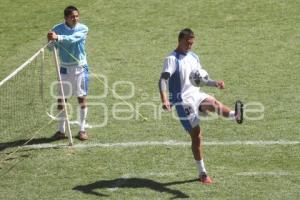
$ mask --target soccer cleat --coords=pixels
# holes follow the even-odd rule
[[[88,139],[88,135],[87,135],[86,131],[79,131],[78,135],[78,139],[82,141],[87,140]]]
[[[206,173],[202,172],[199,176],[199,181],[203,184],[208,184],[206,185],[211,184],[214,182],[212,180]]]
[[[237,102],[236,100],[235,107],[235,115],[236,121],[238,124],[242,124],[243,122],[243,104],[242,102],[238,100]]]
[[[58,140],[67,138],[65,134],[66,133],[63,133],[59,131],[57,131],[52,137],[53,139]]]

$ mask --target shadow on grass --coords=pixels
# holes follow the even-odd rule
[[[15,141],[10,142],[6,142],[0,143],[0,151],[2,151],[8,148],[18,147],[19,146],[23,146],[26,142],[26,145],[40,144],[54,142],[52,141],[57,141],[57,139],[52,137],[48,138],[35,138],[31,140],[28,143],[28,139],[23,139]]]
[[[73,190],[77,190],[86,194],[89,194],[103,197],[107,197],[110,195],[104,194],[96,191],[94,190],[103,189],[107,189],[113,191],[118,189],[119,188],[147,188],[153,190],[157,192],[162,192],[174,195],[171,199],[182,198],[188,198],[190,197],[186,194],[178,190],[168,188],[167,186],[182,184],[199,181],[196,179],[182,181],[163,183],[157,182],[150,179],[138,178],[117,178],[119,179],[109,180],[103,180],[99,181],[86,185],[82,185],[74,187]]]

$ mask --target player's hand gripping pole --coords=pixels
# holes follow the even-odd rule
[[[66,123],[66,130],[69,142],[69,146],[71,146],[73,145],[73,141],[70,127],[68,114],[67,112],[67,108],[66,104],[65,97],[63,89],[62,81],[60,73],[60,68],[57,53],[57,51],[55,47],[53,47],[53,49],[55,60],[56,69],[58,77],[59,84],[61,93],[62,102],[61,102],[63,107],[63,111],[65,115],[65,119],[64,119]]]

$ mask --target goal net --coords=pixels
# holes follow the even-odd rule
[[[59,83],[57,69],[57,58],[51,50],[50,52],[46,44],[30,58],[0,82],[0,111],[1,115],[0,120],[0,141],[24,141],[39,136],[43,135],[48,131],[50,126],[52,134],[56,130],[55,123],[51,123],[55,121],[46,114],[56,106],[56,100],[54,97],[57,91],[57,87]],[[72,144],[72,137],[69,137],[69,144]]]

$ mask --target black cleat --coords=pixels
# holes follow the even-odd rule
[[[65,134],[66,133],[63,133],[59,131],[57,131],[52,137],[52,139],[56,140],[65,139],[67,138]]]
[[[235,104],[235,115],[236,121],[238,124],[242,124],[243,122],[243,103],[239,100],[237,100]]]

